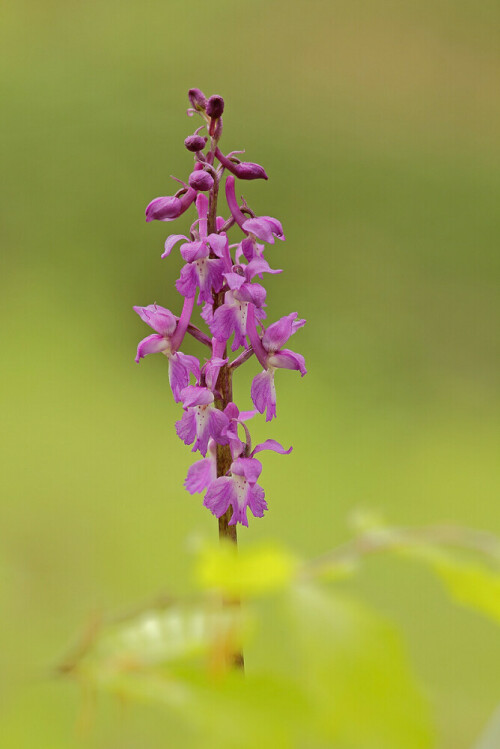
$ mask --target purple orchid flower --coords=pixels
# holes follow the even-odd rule
[[[180,319],[176,317],[169,310],[155,304],[145,307],[133,306],[134,311],[157,333],[148,336],[140,342],[137,349],[136,362],[148,355],[154,353],[162,353],[167,356],[169,364],[169,380],[176,403],[181,400],[181,391],[189,385],[190,375],[193,374],[198,382],[200,377],[200,366],[197,358],[193,356],[184,354],[177,350],[181,344],[189,323],[194,303],[194,297],[185,299]]]
[[[256,447],[249,458],[238,457],[233,461],[230,468],[230,475],[218,478],[209,485],[203,504],[217,517],[221,517],[232,506],[232,515],[228,525],[234,525],[238,522],[248,527],[247,507],[255,517],[262,517],[267,507],[264,490],[256,483],[262,471],[261,462],[253,457],[258,452],[265,450],[273,450],[282,454],[289,454],[292,450],[291,446],[287,451],[279,442],[272,440],[268,440]]]
[[[247,218],[241,210],[236,199],[235,188],[235,181],[233,176],[228,176],[226,183],[226,195],[228,206],[235,221],[245,233],[251,236],[273,244],[275,236],[284,242],[285,237],[281,223],[277,219],[267,216]]]
[[[205,496],[203,504],[218,518],[225,514],[231,505],[233,511],[229,524],[234,525],[239,522],[248,527],[247,506],[255,517],[262,517],[267,507],[264,490],[256,483],[262,470],[262,465],[257,459],[239,458],[231,464],[229,477],[220,477],[211,484]]]
[[[200,193],[197,198],[196,202],[199,218],[199,239],[195,241],[188,241],[180,247],[181,254],[186,263],[182,268],[180,277],[176,282],[176,288],[184,297],[193,297],[199,288],[198,304],[213,302],[213,291],[218,292],[222,288],[223,280],[224,261],[218,257],[210,258],[211,250],[213,254],[224,253],[225,243],[223,237],[213,234],[207,236],[207,228],[208,200],[206,196]],[[169,254],[174,244],[182,238],[187,238],[182,235],[174,235],[167,240],[163,257]]]
[[[212,334],[220,340],[226,341],[234,334],[231,350],[235,351],[242,346],[246,346],[246,337],[248,306],[253,304],[254,314],[260,321],[266,317],[264,310],[266,294],[265,288],[260,283],[250,283],[257,274],[260,278],[264,272],[274,274],[283,272],[279,270],[272,270],[264,258],[256,257],[245,265],[234,265],[231,271],[223,274],[229,289],[225,295],[224,304],[215,311],[209,323]]]
[[[254,351],[260,363],[264,366],[264,371],[253,379],[251,387],[251,397],[254,404],[261,414],[266,412],[266,421],[270,421],[276,414],[276,393],[274,379],[274,375],[277,368],[282,368],[298,370],[303,377],[307,372],[304,359],[302,355],[282,347],[297,330],[307,322],[303,319],[297,320],[297,313],[292,313],[268,327],[261,339],[257,331],[253,308],[250,306],[247,321],[247,332]]]
[[[181,274],[175,285],[180,294],[187,297],[195,295],[197,288],[199,291],[197,303],[211,303],[213,291],[219,292],[223,284],[223,266],[220,260],[210,258],[210,249],[204,241],[189,242],[181,246],[181,254],[186,263],[181,270]]]
[[[217,468],[216,464],[217,444],[214,439],[209,439],[207,457],[200,460],[190,466],[184,485],[191,494],[200,493],[209,487],[217,479]],[[232,401],[224,410],[224,414],[228,417],[229,423],[225,430],[225,434],[228,439],[233,460],[241,456],[249,442],[243,442],[238,435],[238,424],[244,425],[248,441],[249,433],[245,426],[245,422],[257,414],[257,410],[241,412]],[[279,452],[282,447],[275,440],[269,440],[256,447],[252,455],[264,449],[275,449]]]
[[[229,425],[229,419],[224,413],[216,408],[214,404],[214,395],[208,388],[197,386],[188,386],[181,391],[181,398],[185,411],[181,419],[176,422],[176,432],[180,439],[187,445],[194,444],[192,452],[199,450],[206,457],[209,439],[211,438],[220,445],[229,444],[225,431]]]

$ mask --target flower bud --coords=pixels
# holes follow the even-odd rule
[[[207,100],[201,89],[194,88],[189,90],[188,97],[192,107],[197,111],[204,111],[207,105]]]
[[[197,152],[201,151],[205,146],[208,138],[197,135],[192,135],[185,138],[184,144],[187,149],[192,152]]]
[[[213,187],[214,181],[212,176],[208,172],[204,171],[193,171],[189,177],[189,184],[193,189],[203,191],[209,191]]]
[[[206,107],[206,112],[209,117],[213,119],[220,118],[224,110],[224,101],[222,97],[217,95],[212,95],[208,100]]]
[[[260,179],[261,178],[267,180],[268,177],[264,169],[259,165],[255,163],[249,162],[241,162],[235,166],[234,172],[238,178],[246,180]]]
[[[231,172],[240,179],[246,180],[261,179],[268,179],[266,172],[260,165],[252,162],[242,162],[236,163],[222,153],[219,148],[217,148],[215,154],[220,163]]]
[[[157,198],[150,202],[146,209],[146,221],[149,222],[153,220],[171,220],[176,218],[182,213],[183,205],[180,199],[174,196],[169,197],[163,197]]]

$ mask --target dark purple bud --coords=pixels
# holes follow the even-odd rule
[[[235,166],[235,173],[238,178],[246,180],[260,179],[261,178],[267,180],[268,177],[264,169],[259,165],[255,163],[249,162],[241,162]]]
[[[193,189],[203,191],[209,191],[213,187],[214,183],[213,177],[209,173],[205,171],[193,171],[189,177],[189,184]]]
[[[146,209],[146,221],[149,222],[153,220],[171,220],[176,218],[181,215],[183,205],[180,199],[174,196],[172,197],[159,197],[150,202]]]
[[[208,138],[197,135],[192,135],[185,138],[184,144],[187,149],[192,152],[197,152],[201,151],[205,146]]]
[[[220,163],[231,172],[240,179],[246,180],[261,179],[268,179],[266,172],[260,165],[250,162],[244,162],[236,163],[228,159],[217,147],[215,154]]]
[[[212,95],[208,100],[206,107],[206,112],[209,117],[213,119],[219,119],[223,113],[224,109],[224,101],[222,97],[217,95]]]
[[[207,104],[207,100],[201,89],[194,88],[189,90],[188,95],[189,100],[193,108],[197,111],[205,111]]]

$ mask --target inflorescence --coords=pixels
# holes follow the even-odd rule
[[[194,203],[198,217],[191,226],[189,236],[173,234],[167,238],[162,258],[169,256],[174,246],[180,242],[180,253],[184,263],[175,286],[184,300],[180,318],[157,304],[133,308],[141,318],[155,332],[139,342],[136,361],[151,353],[163,353],[168,359],[170,384],[174,398],[185,410],[175,426],[181,440],[204,457],[188,470],[185,487],[192,494],[206,491],[203,504],[218,518],[227,516],[230,527],[238,522],[248,526],[247,507],[257,517],[262,517],[267,507],[263,489],[257,484],[262,468],[256,455],[265,449],[283,454],[291,453],[276,441],[269,439],[253,448],[247,422],[258,413],[266,415],[266,422],[276,416],[275,371],[281,368],[296,370],[303,376],[306,372],[304,357],[284,347],[290,338],[306,322],[294,312],[265,327],[266,289],[256,279],[262,280],[264,273],[282,273],[271,268],[264,256],[265,243],[273,244],[276,238],[285,239],[280,221],[268,216],[255,216],[244,200],[240,206],[236,197],[235,180],[267,179],[266,171],[258,164],[240,161],[234,152],[224,155],[219,148],[224,100],[219,96],[206,97],[199,89],[191,89],[188,94],[191,105],[188,114],[201,116],[205,123],[184,140],[185,147],[194,155],[194,167],[186,183],[172,196],[155,198],[146,208],[146,221],[170,221],[179,217]],[[252,411],[239,411],[232,397],[232,377],[234,370],[255,355],[263,370],[254,377],[251,387]],[[187,332],[210,348],[211,355],[202,365],[198,359],[179,350]],[[230,214],[228,220],[216,214],[220,183],[226,172],[225,191]],[[196,297],[201,317],[210,330],[210,337],[191,322]],[[244,236],[239,242],[230,244],[227,233],[235,224]],[[231,353],[243,350],[230,361],[227,349],[232,336]]]

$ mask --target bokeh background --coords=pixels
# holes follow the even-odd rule
[[[180,412],[170,398],[165,361],[159,356],[134,364],[135,344],[148,332],[131,308],[156,301],[175,310],[179,302],[173,284],[180,267],[179,253],[160,261],[163,241],[169,230],[186,231],[189,217],[172,224],[145,225],[143,210],[151,198],[173,192],[170,174],[186,179],[192,161],[182,141],[198,124],[185,116],[189,86],[226,97],[223,150],[245,148],[247,158],[265,165],[270,182],[245,185],[245,196],[255,211],[283,220],[288,242],[269,247],[268,259],[286,272],[267,281],[270,320],[294,310],[309,320],[292,346],[305,354],[310,374],[278,373],[278,421],[257,426],[257,437],[274,437],[295,447],[291,457],[265,455],[263,480],[270,506],[268,516],[239,533],[243,546],[256,539],[276,539],[302,556],[316,555],[347,539],[349,514],[365,508],[403,525],[448,521],[500,532],[500,510],[495,489],[499,402],[495,379],[495,277],[498,266],[500,100],[498,94],[500,5],[489,0],[251,2],[156,0],[12,0],[3,7],[1,28],[2,158],[2,428],[1,572],[1,744],[16,749],[182,746],[181,727],[155,709],[100,700],[93,726],[82,735],[75,728],[81,697],[73,686],[50,678],[51,668],[94,611],[116,611],[163,591],[179,593],[190,583],[189,543],[193,535],[215,536],[215,520],[181,486],[192,456],[175,435],[173,424]],[[359,591],[404,630],[412,662],[432,703],[442,749],[468,749],[474,742],[500,699],[499,640],[493,625],[471,612],[451,608],[435,581],[410,564],[373,560],[356,585]],[[236,384],[238,403],[249,408],[248,383],[257,370],[253,361]],[[265,658],[265,632],[255,648]]]

